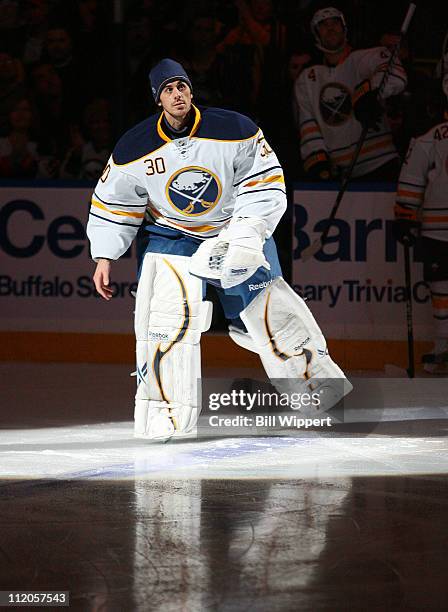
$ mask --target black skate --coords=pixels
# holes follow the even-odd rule
[[[444,351],[440,353],[430,353],[422,355],[422,362],[424,366],[424,370],[430,374],[439,375],[448,375],[448,351]]]

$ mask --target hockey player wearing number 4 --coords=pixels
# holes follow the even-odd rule
[[[305,69],[295,83],[295,97],[299,111],[299,121],[301,154],[308,177],[319,180],[342,178],[348,170],[364,129],[366,134],[356,162],[352,170],[351,177],[366,180],[396,180],[399,171],[398,156],[385,116],[383,100],[404,90],[407,82],[406,74],[398,58],[389,66],[390,52],[384,47],[353,50],[347,41],[347,28],[343,13],[334,7],[326,7],[315,12],[311,21],[311,28],[318,48],[322,53],[322,61]],[[388,78],[383,82],[385,72]]]
[[[87,230],[93,258],[98,262],[93,278],[98,292],[107,300],[111,299],[110,282],[111,260],[116,260],[127,250],[142,223],[146,223],[149,241],[140,271],[136,302],[135,320],[137,371],[137,387],[134,418],[136,436],[155,440],[186,435],[194,430],[199,414],[198,382],[201,376],[200,337],[210,327],[211,304],[203,299],[206,282],[214,285],[230,323],[229,333],[236,343],[259,354],[268,375],[283,392],[312,391],[320,394],[320,410],[325,412],[353,388],[341,370],[330,358],[324,336],[304,302],[283,280],[272,233],[286,208],[285,186],[281,165],[259,128],[248,118],[237,113],[215,108],[198,108],[192,104],[192,85],[182,66],[171,59],[164,59],[150,73],[152,92],[161,112],[135,126],[119,140],[93,194]]]

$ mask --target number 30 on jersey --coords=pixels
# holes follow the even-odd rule
[[[146,175],[151,176],[155,174],[162,174],[166,171],[164,159],[162,157],[158,157],[154,159],[150,158],[144,160],[144,163],[147,164]]]

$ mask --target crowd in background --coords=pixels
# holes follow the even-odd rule
[[[233,109],[248,115],[259,124],[282,162],[289,180],[303,178],[293,85],[302,70],[316,60],[316,48],[308,25],[316,3],[304,0],[226,0],[192,1],[122,0],[123,20],[116,17],[114,1],[100,0],[0,0],[0,178],[31,179],[74,179],[97,180],[116,140],[123,131],[156,110],[148,83],[148,71],[161,57],[172,57],[183,64],[193,82],[195,103]],[[408,75],[408,85],[403,93],[388,101],[386,112],[399,154],[405,155],[410,137],[430,128],[440,113],[436,82],[433,75],[448,21],[432,7],[419,7],[420,15],[408,41],[402,46],[401,59]],[[348,0],[342,6],[348,21],[349,42],[356,48],[380,44],[392,47],[408,3],[388,3]]]

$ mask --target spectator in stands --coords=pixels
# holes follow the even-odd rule
[[[306,50],[302,49],[293,50],[289,56],[287,67],[288,77],[289,82],[294,84],[304,69],[311,61],[311,56]]]
[[[223,105],[222,74],[224,68],[222,55],[218,54],[216,47],[220,29],[220,23],[211,15],[203,14],[194,16],[187,28],[186,42],[182,63],[190,77],[195,84],[194,96],[196,103],[211,106],[219,106]]]
[[[47,32],[45,43],[46,53],[50,62],[54,65],[55,68],[63,70],[65,68],[72,65],[74,60],[73,53],[72,38],[66,29],[62,27],[52,27]]]
[[[297,140],[299,121],[299,113],[294,94],[294,86],[299,76],[311,60],[311,55],[304,50],[298,48],[289,55],[286,64],[286,68],[282,75],[282,87],[277,103],[277,113],[271,113],[271,122],[265,122],[264,128],[269,135],[269,141],[278,153],[287,181],[302,178],[298,169],[302,167]]]
[[[112,143],[112,134],[108,101],[102,99],[95,99],[85,108],[83,125],[84,134],[74,127],[72,131],[72,146],[62,166],[60,176],[62,178],[68,178],[90,180],[98,180],[101,175],[111,153]]]
[[[398,176],[399,168],[398,156],[390,130],[385,121],[383,104],[378,100],[378,92],[384,73],[388,69],[389,51],[383,47],[353,51],[347,41],[347,30],[344,15],[332,6],[317,10],[312,19],[311,27],[318,48],[322,53],[322,61],[306,69],[297,80],[295,92],[300,114],[301,153],[307,175],[312,179],[323,180],[340,178],[349,167],[363,128],[368,130],[363,146],[352,173],[352,177],[370,180],[394,180]],[[389,76],[382,89],[382,99],[400,93],[406,87],[406,74],[398,59],[390,69]]]
[[[19,34],[20,30],[19,15],[19,2],[16,0],[2,0],[0,3],[0,40],[3,49],[16,56],[20,56],[20,39]]]
[[[225,56],[226,74],[232,75],[231,83],[223,82],[223,89],[228,95],[228,99],[223,101],[227,107],[236,108],[242,112],[256,116],[261,102],[260,93],[263,88],[263,79],[265,67],[271,78],[271,90],[278,71],[269,69],[273,63],[278,66],[279,62],[269,62],[269,67],[265,65],[267,61],[267,49],[282,46],[287,30],[273,19],[273,8],[271,0],[235,0],[235,4],[238,10],[238,23],[217,46],[217,51]],[[234,87],[234,83],[238,83],[238,87]]]
[[[0,52],[0,136],[5,135],[9,126],[9,113],[19,100],[23,98],[26,94],[26,88],[24,80],[25,74],[21,62],[10,54],[6,52]]]
[[[157,25],[147,12],[143,11],[141,7],[135,7],[127,13],[125,34],[126,38],[126,46],[125,67],[127,78],[126,98],[127,116],[127,123],[133,124],[145,118],[155,103],[147,84],[147,77],[151,68],[160,56],[160,33],[157,29]]]
[[[138,12],[129,14],[126,23],[126,67],[129,75],[134,75],[139,68],[142,60],[152,48],[154,43],[154,34],[152,31],[150,19],[143,12]],[[148,66],[146,72],[150,71]]]
[[[114,79],[114,74],[115,49],[118,41],[112,37],[113,12],[110,2],[96,0],[79,0],[72,5],[73,15],[69,15],[70,21],[66,23],[73,39],[74,54],[78,65],[82,67],[84,78],[90,86],[94,86],[96,96],[102,96],[109,95],[112,90],[111,84]],[[89,100],[89,96],[85,96],[85,101]]]
[[[71,129],[76,120],[70,113],[70,106],[64,98],[61,79],[52,64],[38,64],[32,68],[30,77],[31,89],[39,114],[40,132],[39,142],[41,154],[46,155],[53,165],[58,165],[65,156],[69,146]]]
[[[7,134],[0,139],[0,177],[5,178],[35,178],[38,173],[39,160],[36,141],[32,137],[32,132],[33,128],[36,124],[36,115],[30,100],[26,98],[21,98],[14,106],[11,110],[8,117],[9,127]]]
[[[45,53],[43,57],[44,62],[52,65],[61,79],[62,83],[64,99],[70,106],[70,111],[74,113],[78,111],[86,102],[90,95],[90,90],[92,85],[87,77],[86,71],[78,62],[73,53],[73,45],[71,36],[67,30],[63,27],[51,27],[47,32],[45,43]]]
[[[223,51],[227,46],[239,44],[265,47],[270,43],[271,39],[272,21],[272,0],[235,0],[235,4],[238,10],[239,19],[238,25],[230,31],[219,46],[219,51]]]
[[[36,63],[40,61],[43,53],[47,31],[49,26],[49,9],[48,0],[24,0],[22,7],[23,26],[21,34],[22,38],[22,42],[21,57],[24,64],[27,65]]]
[[[299,108],[294,93],[295,84],[305,68],[310,65],[312,58],[310,54],[305,50],[301,49],[297,49],[290,54],[287,64],[287,77],[286,81],[287,85],[287,101],[291,111],[295,126],[298,127],[300,123],[299,112]]]
[[[78,48],[88,54],[93,54],[97,45],[97,41],[96,37],[103,32],[105,24],[101,20],[106,16],[101,14],[101,8],[98,0],[79,0],[76,4],[76,23],[74,28],[75,32],[74,34],[77,38]]]

